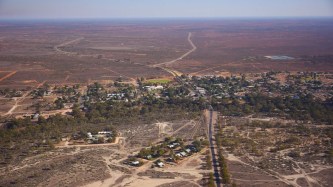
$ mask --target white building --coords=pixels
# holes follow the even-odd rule
[[[158,161],[157,166],[161,168],[164,167],[164,163],[163,162],[159,162]]]
[[[164,87],[160,85],[156,86],[145,86],[144,88],[148,90],[148,91],[159,90],[163,89]]]

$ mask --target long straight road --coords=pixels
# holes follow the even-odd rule
[[[0,82],[4,80],[9,78],[17,73],[17,71],[12,71],[14,72],[11,72],[3,77],[1,79],[0,77]]]
[[[217,156],[216,144],[214,138],[214,121],[217,122],[215,121],[217,120],[213,120],[214,116],[214,112],[211,106],[209,107],[208,124],[208,132],[210,147],[212,162],[214,172],[214,176],[216,184],[217,187],[221,187],[221,182],[220,178],[219,165],[218,161]]]

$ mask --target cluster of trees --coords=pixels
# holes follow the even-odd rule
[[[169,153],[169,157],[173,159],[173,160],[177,160],[179,159],[175,154],[174,149],[176,149],[179,151],[185,151],[185,149],[189,149],[193,152],[199,152],[202,148],[204,146],[208,145],[207,141],[203,140],[197,140],[193,141],[191,145],[187,145],[187,146],[184,145],[184,141],[180,138],[172,139],[174,138],[168,137],[166,138],[165,138],[164,142],[160,144],[146,148],[141,149],[137,156],[140,158],[148,159],[157,158],[166,154],[167,153]],[[172,145],[175,147],[168,147],[168,145]]]
[[[212,169],[212,160],[210,152],[207,150],[206,155],[207,153],[206,158],[207,169],[210,170]]]
[[[89,120],[96,122],[103,122],[112,120],[114,124],[120,124],[125,122],[130,123],[136,123],[140,122],[143,123],[147,123],[156,119],[161,120],[165,120],[188,119],[197,115],[205,108],[204,104],[198,101],[194,102],[188,99],[182,99],[180,98],[167,100],[163,99],[159,99],[152,97],[146,96],[136,101],[130,102],[119,102],[110,100],[105,102],[85,103],[86,110],[85,115]]]
[[[230,138],[228,137],[223,137],[221,141],[223,141],[223,145],[228,148],[228,150],[232,152],[232,154],[239,145],[240,145],[240,139],[239,137],[234,135],[234,136]]]
[[[60,109],[64,108],[64,104],[67,103],[76,103],[78,102],[80,97],[82,96],[80,95],[82,94],[78,93],[75,95],[69,96],[65,96],[59,97],[54,101],[55,107],[56,109]]]
[[[139,153],[138,152],[138,157],[141,158],[147,158],[147,156],[151,156],[155,158],[159,157],[163,155],[167,152],[167,148],[163,146],[163,144],[160,145],[152,146],[149,148],[145,148],[141,149]]]
[[[186,96],[190,93],[188,89],[183,86],[178,86],[180,87],[169,87],[165,90],[164,95],[164,96],[168,96],[169,98],[173,98]]]
[[[200,152],[203,146],[208,146],[209,145],[209,141],[207,140],[199,139],[201,140],[196,139],[192,144],[195,149],[199,152]]]
[[[218,149],[218,160],[220,168],[220,174],[222,178],[222,182],[225,184],[230,184],[231,182],[230,175],[228,170],[228,166],[225,158],[222,153],[222,143],[221,139],[222,135],[222,130],[220,125],[218,125],[218,132],[215,136],[216,142]]]
[[[96,82],[96,83],[93,84],[88,86],[87,94],[85,97],[86,102],[99,102],[108,100],[107,94],[109,93],[102,85]],[[126,99],[130,100],[134,98],[137,97],[137,92],[135,91],[135,87],[131,85],[117,82],[116,83],[115,81],[114,86],[117,87],[117,90],[111,93],[118,93],[124,94],[124,95],[122,99],[128,98]]]
[[[97,82],[93,82],[95,83],[88,85],[87,95],[90,96],[98,96],[98,93],[101,93],[102,90],[104,93],[105,89],[104,86],[101,84]]]
[[[65,99],[61,97],[57,98],[54,102],[55,106],[56,109],[60,109],[64,108]]]
[[[46,95],[49,91],[50,90],[50,86],[48,84],[44,84],[43,86],[37,89],[32,91],[31,94],[33,97],[34,98],[41,98]]]
[[[163,155],[167,152],[170,151],[170,157],[175,159],[173,150],[166,146],[172,143],[178,143],[180,147],[182,147],[183,149],[184,144],[183,140],[180,138],[178,138],[174,139],[170,137],[166,137],[163,143],[158,145],[152,146],[149,148],[145,148],[141,149],[137,156],[140,158],[147,158],[149,155],[155,158],[159,157]],[[179,146],[176,146],[173,148],[177,147]]]
[[[90,101],[97,102],[103,100],[105,100],[107,92],[106,91],[104,87],[99,83],[95,82],[95,83],[88,86],[87,95]]]
[[[261,79],[256,80],[254,84],[261,84],[260,88],[257,86],[252,89],[251,93],[241,97],[235,95],[236,92],[248,90],[247,87],[251,84],[246,80],[244,74],[241,78],[233,77],[218,77],[202,78],[192,77],[192,82],[196,85],[205,88],[212,97],[212,105],[225,115],[240,116],[259,113],[264,113],[273,116],[285,117],[291,119],[306,121],[311,121],[319,123],[333,124],[333,98],[330,98],[325,101],[321,101],[314,98],[310,93],[318,89],[331,89],[329,88],[322,88],[320,81],[316,80],[318,74],[312,73],[297,75],[296,77],[288,76],[289,85],[282,86],[277,82],[273,83],[269,82],[273,80],[277,72],[269,72],[262,75]],[[271,97],[260,93],[261,89],[266,93],[279,93],[285,95],[282,97]],[[305,93],[300,92],[300,85],[307,86],[309,91]],[[216,96],[221,96],[224,98],[214,97]],[[311,76],[310,80],[305,79]],[[303,78],[307,81],[303,82]]]
[[[220,166],[220,172],[222,179],[223,183],[226,184],[230,184],[231,182],[230,175],[228,169],[228,167],[226,161],[224,157],[221,153],[219,153],[219,157],[218,161]]]
[[[254,112],[261,112],[270,114],[275,113],[279,113],[288,118],[298,120],[305,120],[303,121],[311,120],[316,122],[320,122],[329,124],[333,124],[333,97],[325,102],[323,102],[314,99],[312,95],[308,94],[309,95],[301,95],[297,98],[289,97],[282,98],[278,97],[271,98],[263,95],[257,94],[253,94],[251,95],[247,95],[245,99],[246,103],[252,107]]]
[[[81,87],[79,86],[81,85],[77,84],[72,86],[71,87],[66,85],[66,86],[59,87],[55,86],[54,89],[55,93],[66,95],[75,95],[79,92],[77,90]]]
[[[223,142],[223,146],[228,148],[226,149],[232,152],[232,153],[239,154],[243,154],[244,151],[246,151],[253,155],[257,156],[261,156],[263,155],[262,150],[261,152],[259,148],[258,150],[258,146],[251,138],[241,137],[236,133],[231,136],[227,137],[226,136],[222,137],[221,142]],[[253,135],[256,136],[256,134]]]
[[[103,130],[111,124],[115,126],[142,123],[149,123],[155,120],[165,120],[192,119],[200,114],[201,110],[205,108],[204,103],[199,101],[192,102],[190,99],[177,98],[168,100],[144,97],[134,102],[101,101],[94,102],[90,101],[85,103],[83,111],[78,105],[74,105],[73,109],[72,116],[66,116],[58,115],[52,116],[47,119],[40,117],[37,122],[33,121],[29,118],[21,119],[12,119],[5,122],[5,128],[0,129],[1,148],[5,148],[1,155],[14,155],[24,149],[32,149],[32,144],[36,143],[44,148],[47,143],[55,143],[59,141],[63,135],[70,135],[76,132],[81,132],[81,134],[98,130]],[[99,84],[95,84],[89,88],[91,95],[99,94],[99,90],[104,90]],[[63,101],[59,99],[57,102],[60,107],[62,107]],[[9,149],[13,145],[18,149]],[[35,147],[34,149],[39,149]]]
[[[209,176],[208,187],[215,187],[216,186],[215,183],[214,179],[214,175],[211,171],[211,173],[209,173]]]
[[[269,97],[265,95],[259,94],[247,94],[242,102],[236,98],[232,98],[216,99],[212,101],[214,107],[225,115],[240,116],[259,113],[263,113],[271,116],[275,116],[286,117],[287,119],[291,119],[305,121],[312,121],[320,123],[333,124],[333,98],[328,99],[324,102],[314,99],[312,95],[301,95],[297,98],[291,97]]]
[[[58,114],[59,115],[51,116],[47,119],[39,117],[38,121],[32,121],[30,117],[25,118],[21,119],[12,119],[6,122],[5,123],[4,127],[0,129],[0,146],[1,150],[0,157],[0,161],[7,163],[14,161],[13,158],[17,159],[21,159],[29,155],[49,150],[53,148],[53,144],[57,143],[65,136],[69,136],[74,133],[85,134],[88,132],[94,132],[113,129],[110,123],[93,123],[86,118],[69,117]],[[17,157],[17,155],[22,155],[24,152],[24,157]]]
[[[328,153],[328,157],[330,162],[333,162],[333,148],[331,148]]]
[[[0,91],[0,95],[11,98],[14,97],[21,97],[22,95],[22,91],[19,91],[15,89],[4,88],[6,89],[1,89]]]
[[[249,86],[251,84],[246,80],[244,74],[241,78],[233,77],[225,77],[227,78],[222,77],[218,77],[202,78],[192,77],[193,84],[194,83],[198,86],[206,89],[210,95],[213,95],[223,93],[228,93],[232,95],[236,91],[241,89],[241,88]]]

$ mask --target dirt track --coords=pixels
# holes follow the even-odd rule
[[[16,71],[14,71],[10,73],[1,78],[0,77],[0,82],[12,76],[18,72]]]
[[[189,31],[188,38],[187,37],[188,41],[192,47],[192,49],[191,49],[187,52],[181,56],[176,59],[170,61],[157,64],[153,65],[153,67],[157,67],[164,66],[162,65],[168,66],[180,60],[181,60],[189,55],[195,51],[196,51],[197,47],[195,45],[192,41],[191,39],[192,35],[191,31],[190,33]]]
[[[69,55],[75,55],[75,53],[71,52],[69,52],[65,51],[59,48],[64,47],[68,45],[73,44],[80,41],[84,39],[85,38],[81,37],[67,42],[65,42],[56,46],[54,46],[54,50],[62,54]]]
[[[6,116],[11,115],[19,105],[19,103],[23,102],[28,95],[30,95],[30,94],[33,90],[32,88],[32,90],[25,93],[22,97],[16,98],[15,103],[12,107],[5,115]],[[46,81],[43,81],[43,82],[37,85],[36,89],[40,88],[41,86],[45,84]]]

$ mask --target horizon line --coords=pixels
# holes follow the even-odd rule
[[[57,20],[61,21],[70,20],[68,21],[75,20],[216,20],[220,19],[233,20],[257,20],[278,19],[333,19],[333,16],[271,16],[265,17],[259,16],[255,16],[245,17],[237,16],[235,17],[98,17],[92,18],[94,17],[80,18],[71,17],[63,18],[26,18],[22,17],[18,18],[0,18],[0,21],[30,21],[28,20],[35,21],[57,21]]]

